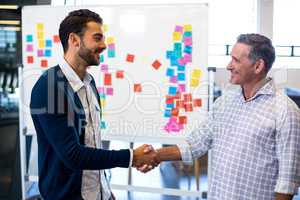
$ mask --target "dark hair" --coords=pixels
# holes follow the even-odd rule
[[[237,39],[237,43],[242,43],[250,46],[251,47],[250,52],[248,56],[253,62],[255,62],[259,59],[260,59],[264,60],[266,73],[270,70],[275,60],[275,50],[270,39],[264,36],[259,34],[252,33],[250,34],[243,34],[239,35]]]
[[[103,20],[102,19],[98,14],[87,9],[79,9],[81,10],[76,10],[69,13],[67,17],[61,22],[59,29],[59,36],[65,53],[68,49],[68,42],[69,34],[71,33],[75,33],[82,37],[84,33],[86,28],[86,24],[91,21],[93,21],[102,24]]]

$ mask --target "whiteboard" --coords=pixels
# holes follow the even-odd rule
[[[21,95],[23,126],[27,128],[27,134],[35,134],[34,128],[29,110],[30,97],[32,88],[35,83],[44,70],[56,65],[63,55],[63,51],[57,36],[60,23],[69,12],[81,8],[87,8],[99,14],[104,20],[105,37],[110,45],[102,55],[103,62],[98,66],[91,66],[89,71],[94,77],[99,90],[103,109],[102,130],[104,139],[118,139],[132,141],[142,141],[168,143],[177,143],[198,125],[201,120],[207,113],[208,86],[207,81],[208,35],[208,8],[206,4],[176,5],[121,5],[89,6],[85,7],[65,6],[58,7],[48,6],[24,6],[22,11],[23,69],[21,79],[23,88]],[[175,96],[175,87],[178,98],[169,98]],[[179,61],[182,67],[177,66]]]

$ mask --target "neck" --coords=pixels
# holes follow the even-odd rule
[[[264,77],[258,80],[254,80],[253,82],[246,84],[242,86],[243,92],[245,99],[246,100],[247,100],[253,97],[261,87],[263,87],[267,81],[267,79],[268,78]]]
[[[83,80],[87,72],[87,66],[78,58],[74,55],[71,54],[67,52],[66,54],[65,52],[64,58],[66,61],[72,68],[79,77],[82,81]]]

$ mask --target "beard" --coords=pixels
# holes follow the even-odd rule
[[[102,50],[94,49],[94,50],[86,48],[86,47],[82,41],[81,40],[81,44],[78,52],[79,57],[84,60],[87,64],[89,66],[95,65],[99,65],[100,63],[99,56],[95,56],[96,54],[99,55],[101,51]]]

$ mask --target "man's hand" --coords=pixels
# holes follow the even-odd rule
[[[141,146],[134,150],[133,151],[133,164],[132,162],[133,167],[140,168],[146,165],[147,167],[147,169],[151,169],[157,166],[160,162],[156,152],[151,145],[147,145],[145,144]]]

